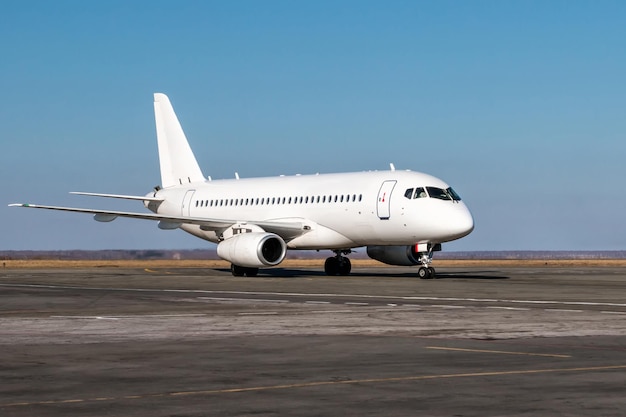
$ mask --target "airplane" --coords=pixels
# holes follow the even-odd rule
[[[420,265],[416,275],[423,279],[435,278],[436,271],[431,265],[434,252],[441,250],[441,244],[464,237],[474,230],[474,220],[468,208],[455,191],[444,181],[425,173],[398,170],[390,163],[390,170],[361,172],[288,176],[242,179],[236,174],[234,179],[213,180],[202,173],[169,99],[164,93],[154,93],[154,104],[161,183],[146,195],[127,195],[84,192],[71,192],[79,195],[141,201],[151,213],[117,211],[30,204],[9,204],[12,206],[93,214],[96,221],[109,222],[121,217],[158,221],[159,229],[168,230],[181,229],[197,237],[217,244],[217,256],[231,263],[231,273],[235,276],[256,276],[261,268],[278,266],[285,258],[287,250],[331,250],[335,254],[325,260],[324,272],[331,276],[351,274],[351,262],[347,256],[356,248],[366,247],[367,256],[386,264],[405,266]]]

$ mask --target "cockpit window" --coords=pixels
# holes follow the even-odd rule
[[[423,198],[429,197],[428,196],[424,188],[422,187],[417,187],[415,190],[414,199]]]
[[[434,187],[426,187],[429,195],[433,198],[444,200],[449,200],[453,199],[451,197],[446,190]]]
[[[410,188],[405,190],[404,197],[410,199],[426,198],[429,197],[444,200],[462,201],[461,200],[460,196],[450,187],[445,190],[440,188],[434,187],[418,187],[414,188]]]
[[[461,198],[451,187],[446,190],[447,192],[451,197],[454,201],[461,201]]]

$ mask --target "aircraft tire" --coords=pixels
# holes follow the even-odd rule
[[[246,268],[233,264],[231,264],[231,272],[233,276],[237,277],[241,277],[245,275],[246,269]]]
[[[249,268],[240,266],[233,264],[231,264],[231,272],[233,276],[238,277],[246,276],[249,277],[254,277],[258,275],[259,269],[257,268]]]
[[[340,266],[339,262],[336,257],[330,257],[326,259],[324,266],[325,273],[330,276],[334,276],[338,275],[340,270]]]
[[[349,259],[345,257],[343,257],[342,261],[339,263],[338,274],[342,276],[346,276],[350,274],[351,270],[351,263]]]
[[[430,279],[431,277],[431,273],[428,267],[420,267],[418,270],[418,277],[421,279]]]
[[[428,267],[429,272],[431,280],[432,279],[436,279],[436,272],[434,268],[432,267]]]

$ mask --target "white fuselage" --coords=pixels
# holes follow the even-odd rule
[[[165,200],[157,207],[148,207],[158,214],[232,220],[237,223],[271,221],[301,221],[307,232],[286,242],[289,249],[345,249],[370,245],[410,245],[418,243],[442,243],[460,238],[470,233],[474,226],[472,215],[462,200],[427,198],[411,198],[404,195],[408,190],[420,187],[434,187],[445,190],[450,187],[440,179],[423,173],[408,171],[378,171],[353,173],[286,176],[262,178],[204,181],[161,189],[155,195]],[[219,231],[202,229],[199,225],[183,224],[181,228],[196,236],[217,243],[223,239]]]

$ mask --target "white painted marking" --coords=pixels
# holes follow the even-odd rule
[[[355,311],[351,310],[315,310],[313,311],[308,311],[304,313],[309,314],[318,314],[337,313],[352,313]]]
[[[369,305],[369,303],[359,302],[346,302],[343,304],[348,305],[361,306],[365,306]]]
[[[74,319],[109,319],[113,320],[124,319],[151,318],[171,318],[194,317],[202,317],[207,315],[205,314],[171,314],[149,315],[138,314],[134,315],[117,315],[95,316],[80,316],[62,315],[58,315],[48,316],[51,318]]]
[[[237,315],[243,316],[262,315],[277,315],[280,313],[276,312],[241,312]]]
[[[334,298],[343,297],[370,299],[399,300],[444,301],[487,303],[535,304],[540,305],[550,304],[568,306],[593,306],[616,307],[626,307],[626,303],[614,303],[582,301],[527,300],[466,298],[448,297],[424,297],[408,296],[404,297],[376,295],[354,294],[318,293],[267,292],[249,291],[228,291],[206,290],[172,289],[126,288],[112,288],[90,287],[45,285],[31,284],[0,284],[0,287],[43,288],[50,289],[62,289],[112,291],[139,292],[168,293],[197,294],[223,294],[246,295],[278,296],[309,297],[323,297]]]
[[[601,311],[602,314],[611,314],[622,315],[626,315],[626,312],[616,311]]]
[[[427,307],[431,307],[449,309],[463,309],[467,308],[466,306],[448,305],[438,305],[434,304],[436,305],[424,306]]]
[[[488,306],[484,308],[491,309],[500,309],[504,310],[523,311],[528,311],[531,309],[525,308],[510,307],[496,306]]]
[[[305,301],[306,304],[330,304],[330,302],[328,301]]]
[[[551,308],[547,308],[543,310],[545,311],[560,312],[573,312],[578,313],[583,312],[583,310],[565,309]]]
[[[244,298],[239,298],[219,297],[196,297],[201,300],[218,301],[235,301],[239,302],[246,301],[262,302],[273,303],[287,303],[291,302],[287,300],[271,299],[266,299]]]

